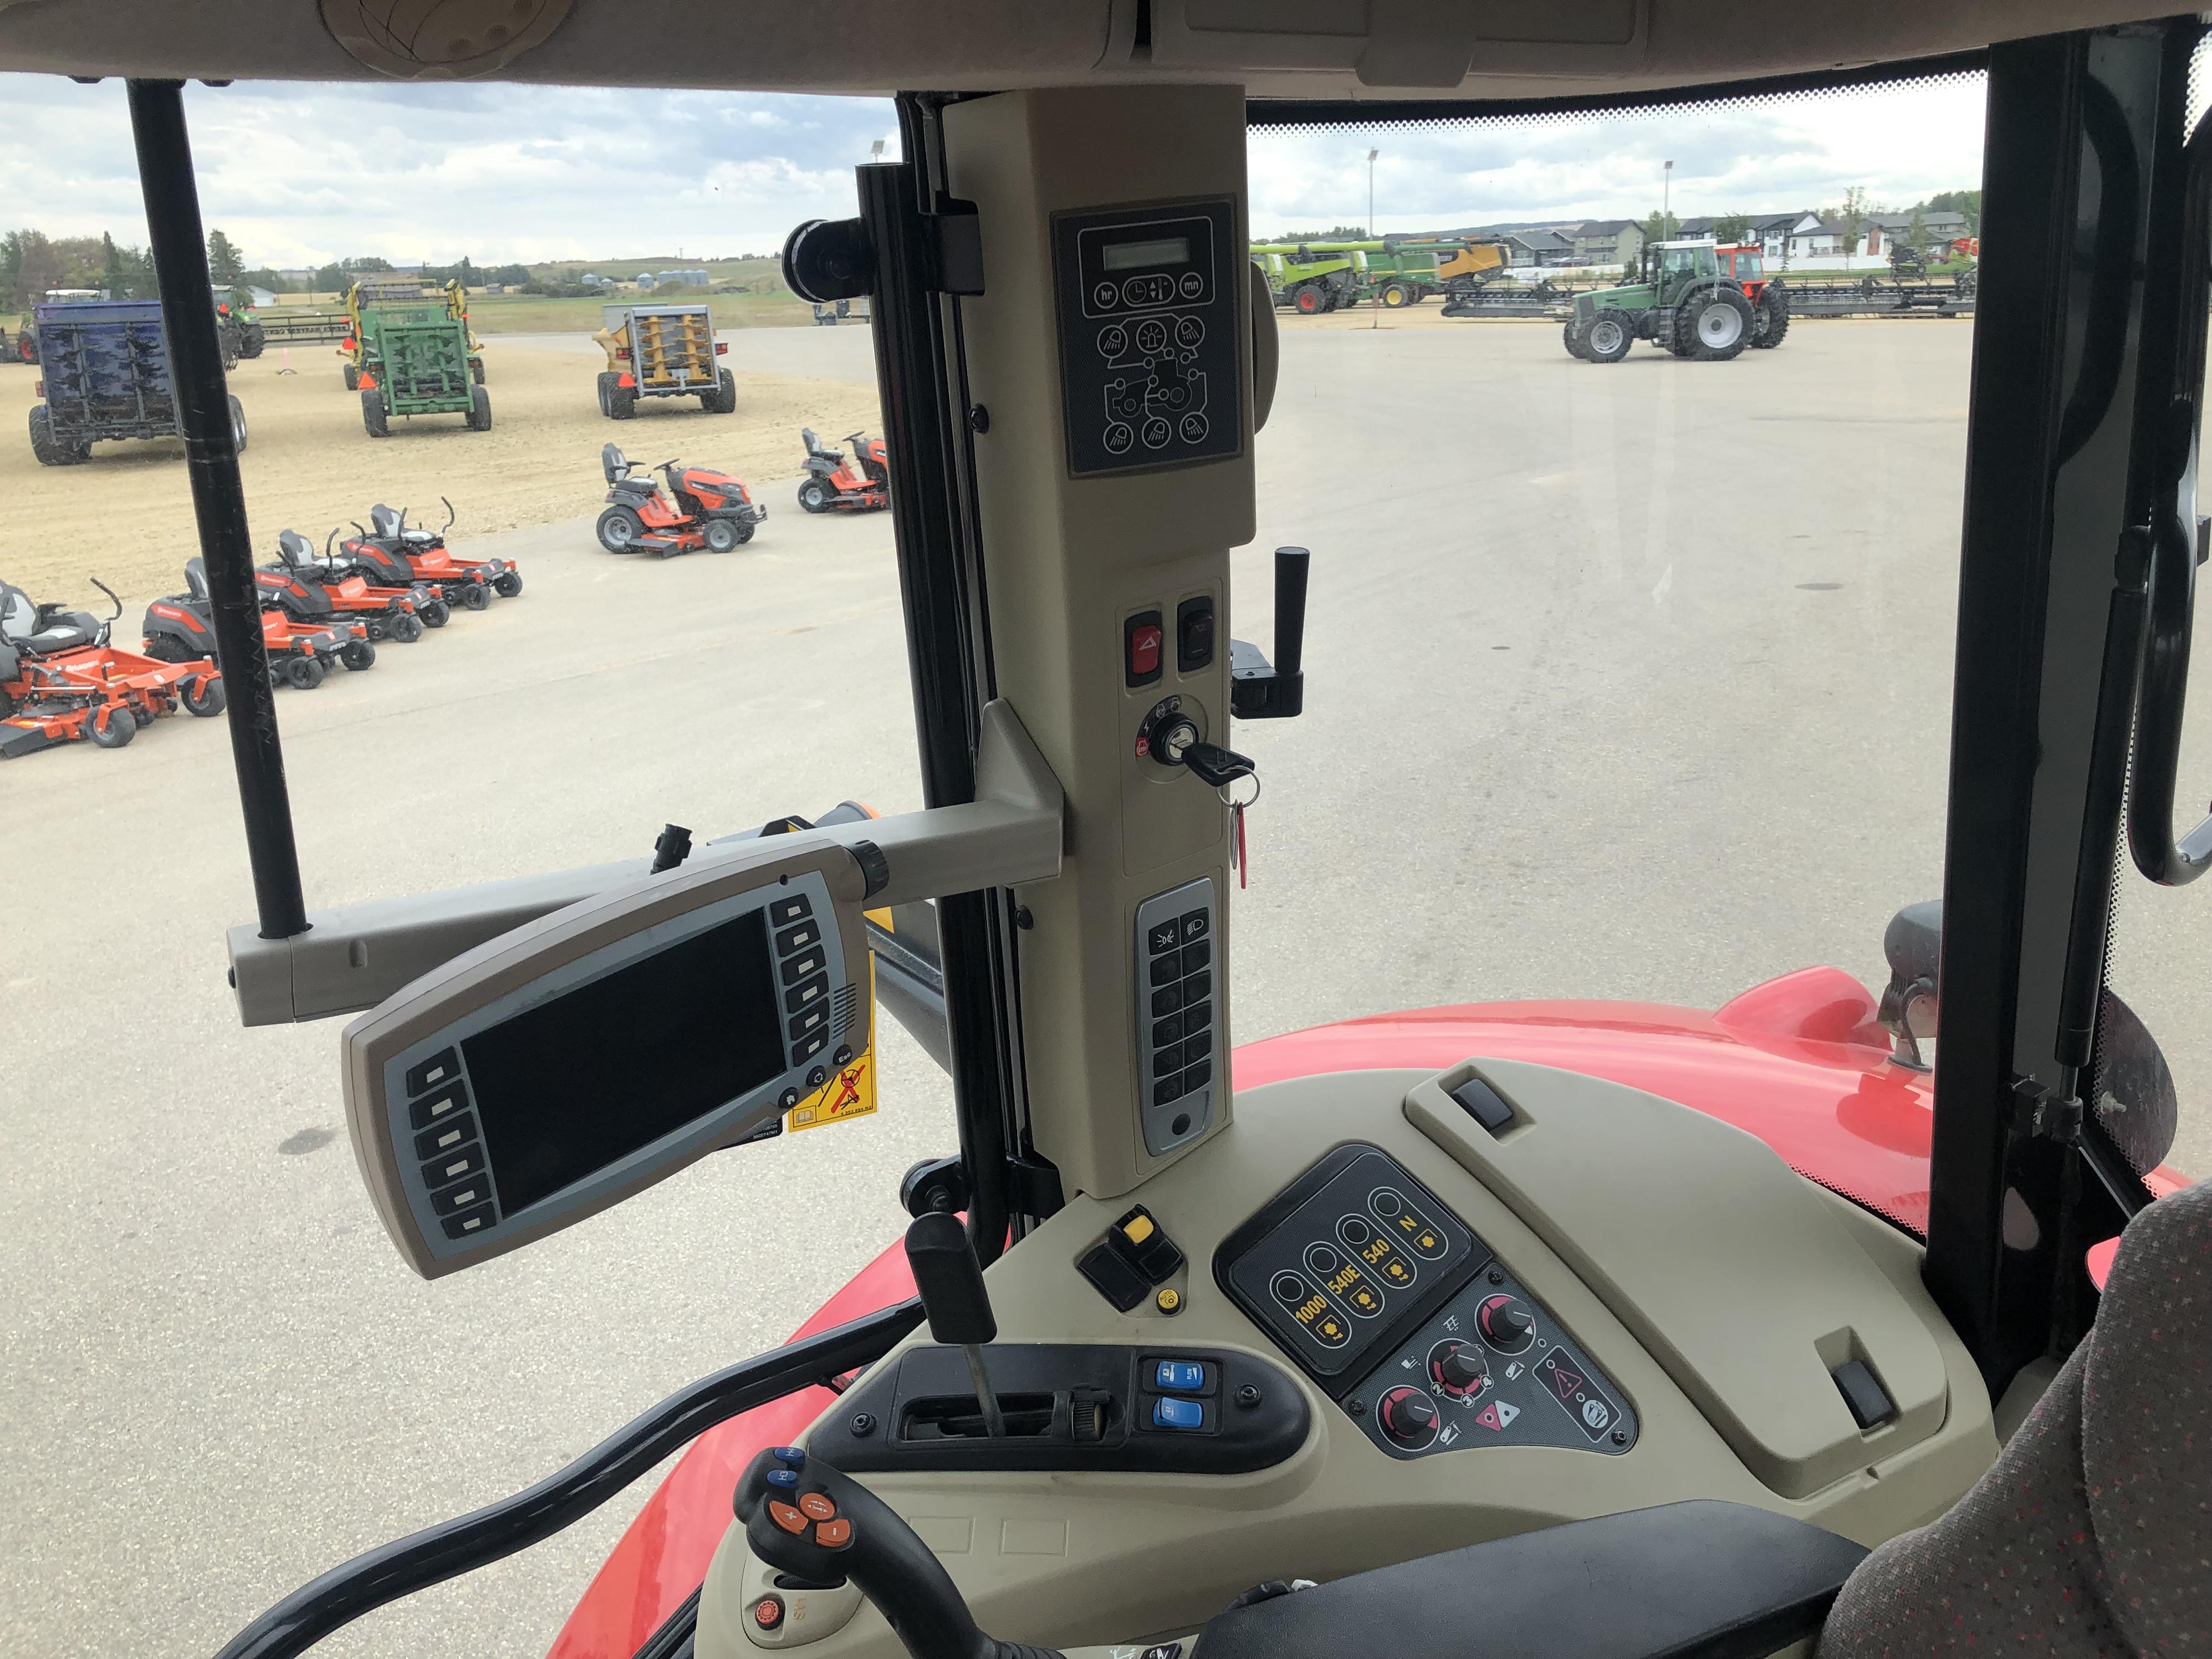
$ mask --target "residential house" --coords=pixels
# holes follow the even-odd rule
[[[1904,237],[1911,228],[1911,214],[1869,215],[1863,227],[1864,241],[1862,251],[1871,256],[1888,257],[1891,243]],[[1965,216],[1954,211],[1923,212],[1922,219],[1925,246],[1933,251],[1969,234]]]
[[[1634,264],[1639,254],[1643,242],[1642,228],[1634,222],[1622,218],[1587,222],[1576,228],[1571,234],[1575,264],[1586,266]]]
[[[1576,263],[1575,244],[1565,236],[1549,229],[1532,229],[1511,233],[1505,236],[1510,267],[1568,268]]]

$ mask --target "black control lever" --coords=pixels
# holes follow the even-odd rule
[[[905,1250],[934,1340],[963,1349],[988,1436],[1001,1439],[1007,1434],[1004,1417],[984,1364],[982,1346],[996,1338],[997,1328],[981,1274],[962,1223],[952,1214],[936,1211],[915,1219],[905,1235]]]
[[[1308,549],[1285,546],[1275,550],[1274,640],[1278,659],[1273,665],[1256,646],[1232,639],[1231,703],[1233,716],[1246,719],[1296,718],[1303,708],[1303,643],[1310,556]]]
[[[749,1465],[736,1487],[733,1507],[752,1553],[769,1566],[810,1584],[836,1584],[850,1578],[889,1622],[913,1659],[1061,1659],[1054,1650],[1000,1641],[978,1630],[964,1599],[933,1553],[901,1517],[859,1482],[797,1447],[764,1449]]]

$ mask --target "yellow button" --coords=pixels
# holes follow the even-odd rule
[[[1182,1304],[1181,1294],[1172,1286],[1162,1286],[1156,1295],[1156,1305],[1161,1313],[1170,1315],[1178,1312]]]
[[[1126,1237],[1133,1243],[1140,1244],[1152,1237],[1155,1230],[1153,1222],[1147,1215],[1139,1215],[1128,1221],[1123,1228]]]

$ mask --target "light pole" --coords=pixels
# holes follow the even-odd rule
[[[1670,159],[1664,161],[1662,173],[1662,240],[1672,240],[1672,229],[1670,204],[1671,195],[1671,173],[1674,162]]]
[[[1380,241],[1380,237],[1375,222],[1374,199],[1375,191],[1374,179],[1376,161],[1379,155],[1379,148],[1370,148],[1367,159],[1370,176],[1369,206],[1368,222],[1365,228],[1369,240]],[[1370,330],[1379,325],[1379,304],[1370,293]]]
[[[871,155],[872,162],[880,162],[886,147],[886,141],[881,138],[872,141]]]

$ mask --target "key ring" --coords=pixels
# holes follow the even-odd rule
[[[1245,774],[1243,781],[1248,781],[1253,783],[1253,793],[1249,797],[1240,802],[1232,799],[1230,792],[1237,779],[1218,787],[1216,793],[1231,811],[1242,811],[1256,803],[1261,793],[1261,784],[1256,774]]]

